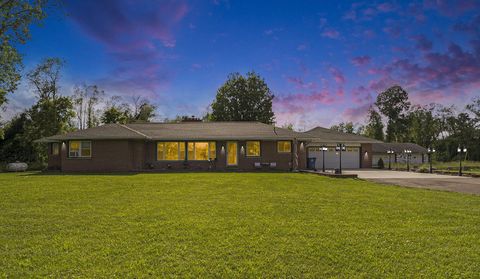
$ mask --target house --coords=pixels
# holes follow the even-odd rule
[[[389,163],[407,163],[407,157],[410,165],[418,165],[423,163],[427,161],[427,149],[421,146],[414,143],[385,143],[381,142],[372,144],[372,167],[378,167],[378,162],[380,158],[384,161],[384,166],[387,167]],[[409,153],[405,152],[407,151],[412,151]],[[388,151],[392,152],[389,155]]]
[[[38,141],[48,143],[48,168],[69,172],[77,171],[90,172],[125,171],[144,171],[233,170],[241,171],[264,170],[281,170],[285,171],[303,169],[307,168],[307,158],[316,158],[317,163],[315,167],[319,169],[323,153],[318,149],[326,145],[325,161],[327,169],[339,168],[339,151],[335,149],[337,144],[343,144],[342,155],[342,168],[372,168],[372,144],[381,142],[360,136],[342,133],[319,127],[306,132],[297,132],[257,122],[194,122],[176,123],[155,123],[111,124],[44,138]]]

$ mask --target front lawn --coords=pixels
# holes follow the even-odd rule
[[[480,196],[378,185],[361,180],[328,178],[307,174],[279,173],[216,173],[105,175],[44,175],[36,173],[0,174],[0,277],[118,277],[122,278],[143,277],[311,277],[477,277],[480,271]]]

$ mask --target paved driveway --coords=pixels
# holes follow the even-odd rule
[[[480,195],[480,178],[476,178],[453,176],[442,175],[423,173],[397,171],[362,169],[360,170],[345,170],[344,173],[353,173],[358,175],[358,178],[386,184],[393,184],[408,187],[424,188],[438,190],[450,191],[474,194]]]

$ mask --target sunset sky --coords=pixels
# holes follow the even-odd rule
[[[46,57],[59,57],[67,60],[62,82],[62,91],[68,96],[76,83],[98,84],[109,95],[121,95],[127,100],[134,95],[142,95],[158,106],[158,119],[180,115],[203,115],[229,73],[255,71],[263,77],[275,95],[274,108],[278,126],[290,121],[299,129],[330,125],[343,121],[364,122],[366,109],[374,102],[377,94],[391,85],[398,84],[407,89],[414,104],[427,104],[433,102],[462,107],[475,96],[480,96],[480,1],[348,2],[344,1],[90,1],[66,1],[65,10],[51,14],[42,26],[33,27],[31,40],[19,49],[24,56],[25,72]],[[6,112],[7,118],[31,105],[35,100],[27,85],[23,84],[15,94],[10,94]]]

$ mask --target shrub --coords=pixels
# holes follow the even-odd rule
[[[384,169],[384,163],[382,158],[379,159],[377,164],[379,169]]]

